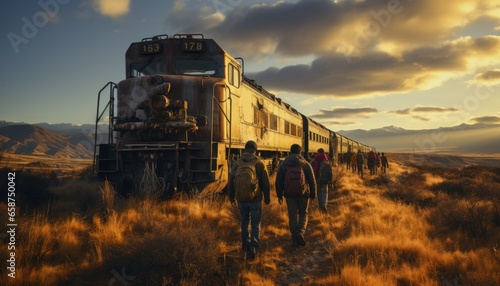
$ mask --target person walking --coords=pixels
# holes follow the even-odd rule
[[[306,244],[304,237],[308,221],[308,208],[310,199],[315,199],[317,191],[317,187],[312,166],[305,160],[301,154],[302,150],[301,146],[297,144],[293,144],[290,149],[291,154],[286,157],[283,163],[279,166],[276,177],[276,190],[279,203],[283,204],[283,196],[285,197],[287,206],[289,221],[289,226],[292,237],[292,241],[294,245],[305,246]]]
[[[331,181],[333,176],[331,168],[329,164],[327,155],[324,153],[324,149],[320,148],[314,158],[312,162],[313,169],[315,177],[317,183],[317,187],[318,195],[317,193],[319,207],[321,212],[325,213],[327,212],[328,194],[328,185]]]
[[[370,175],[374,175],[375,173],[376,155],[376,153],[372,150],[373,151],[369,151],[368,155],[368,159],[367,164],[370,171]]]
[[[352,167],[353,173],[356,173],[357,165],[356,157],[356,153],[353,152],[350,160],[351,161],[351,165]]]
[[[389,167],[388,160],[383,151],[381,154],[381,158],[382,172],[385,174],[388,167]]]
[[[357,155],[356,160],[357,162],[358,176],[359,174],[362,179],[363,177],[363,172],[364,156],[363,154],[359,149]]]
[[[245,146],[240,159],[236,161],[232,167],[228,183],[228,193],[230,201],[234,206],[237,202],[241,217],[241,228],[242,250],[246,252],[249,259],[254,260],[260,244],[260,238],[262,214],[262,197],[267,206],[270,202],[270,187],[268,174],[265,166],[261,159],[256,155],[257,145],[254,141],[248,141]],[[251,231],[249,234],[249,223],[251,226]]]

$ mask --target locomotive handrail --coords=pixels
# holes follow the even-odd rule
[[[168,35],[166,34],[160,34],[162,35],[157,35],[147,38],[143,38],[141,41],[141,42],[150,41],[165,39],[168,39]]]
[[[196,33],[194,34],[173,34],[175,35],[171,38],[193,38],[193,36],[201,36],[201,39],[204,39],[204,35],[200,33]]]
[[[229,124],[229,145],[228,143],[229,154],[227,155],[228,167],[228,173],[231,169],[231,160],[229,160],[230,155],[231,151],[232,141],[232,100],[231,91],[230,87],[223,82],[216,82],[213,87],[212,96],[211,118],[211,122],[212,126],[211,127],[210,144],[212,144],[213,140],[214,124],[213,120],[214,112],[214,101],[216,102],[220,110],[226,119],[226,120]],[[228,99],[230,103],[230,110],[229,119],[227,116],[219,102],[215,96],[215,87],[217,86],[220,85],[229,90],[229,94]],[[212,159],[212,151],[213,153],[212,146],[210,148],[210,156]]]
[[[97,142],[97,131],[99,122],[103,116],[106,110],[109,108],[109,114],[108,137],[108,144],[113,142],[112,126],[113,122],[114,114],[114,92],[117,88],[117,85],[113,82],[108,82],[98,93],[98,97],[96,117],[95,127],[94,140],[93,168],[93,173],[95,173],[96,162]],[[110,98],[106,105],[103,109],[99,115],[100,109],[101,94],[108,86],[110,93]]]

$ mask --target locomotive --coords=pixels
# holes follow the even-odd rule
[[[94,169],[100,179],[105,179],[114,184],[118,192],[124,194],[142,192],[145,176],[150,176],[156,185],[166,194],[171,195],[178,191],[204,188],[211,184],[220,190],[225,188],[232,162],[238,159],[248,139],[255,141],[259,147],[258,153],[271,173],[289,153],[290,146],[296,143],[302,146],[306,158],[322,147],[333,163],[340,154],[350,150],[359,150],[366,152],[373,148],[344,137],[301,113],[244,75],[244,62],[242,58],[235,58],[225,51],[212,39],[207,39],[201,34],[177,34],[172,37],[165,35],[153,36],[131,44],[126,53],[126,66],[125,79],[116,84],[111,81],[99,91],[97,107],[94,152]],[[107,138],[98,144],[97,131],[107,111]],[[103,109],[100,105],[106,91],[109,91],[109,98]]]

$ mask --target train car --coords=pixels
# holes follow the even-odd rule
[[[219,46],[213,39],[206,39],[202,34],[177,34],[172,37],[161,35],[143,39],[130,45],[125,54],[126,67],[125,78],[117,84],[110,82],[99,91],[96,120],[96,137],[94,153],[94,168],[99,178],[106,179],[115,185],[118,191],[123,194],[142,192],[146,187],[158,189],[169,196],[179,190],[200,189],[214,183],[214,189],[223,189],[227,181],[232,162],[240,156],[246,142],[253,139],[259,146],[258,154],[265,162],[270,173],[288,153],[292,144],[302,145],[306,157],[322,148],[332,156],[353,149],[352,140],[339,135],[304,115],[251,80],[244,76],[242,59],[233,57]],[[97,144],[97,130],[107,111],[109,120],[106,141]],[[102,108],[102,93],[109,89],[109,100]]]
[[[312,159],[317,151],[318,149],[322,148],[328,156],[331,154],[330,149],[330,130],[321,124],[302,114],[303,119],[304,135],[307,139],[303,147],[305,157]]]

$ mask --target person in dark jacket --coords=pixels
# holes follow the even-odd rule
[[[356,160],[357,162],[358,175],[359,174],[362,179],[363,177],[363,166],[365,158],[364,157],[363,153],[359,150],[357,154]]]
[[[324,149],[320,148],[314,157],[312,165],[317,185],[317,189],[318,193],[317,193],[319,208],[320,206],[320,211],[325,213],[327,212],[328,190],[328,184],[321,183],[322,181],[320,177],[320,168],[321,162],[328,162],[328,158],[324,152]]]
[[[285,197],[287,205],[289,220],[289,226],[292,237],[292,241],[294,245],[305,246],[306,243],[304,237],[308,221],[308,213],[309,199],[315,199],[317,191],[317,188],[312,166],[301,156],[302,149],[300,145],[296,144],[292,144],[290,151],[290,155],[286,157],[282,164],[279,166],[276,177],[276,189],[278,200],[281,205],[283,202],[283,196]],[[287,166],[297,166],[301,165],[305,176],[307,189],[303,195],[289,195],[285,189],[286,169]]]
[[[386,171],[386,170],[389,166],[388,160],[386,155],[382,151],[381,158],[382,170],[385,175]]]
[[[258,182],[258,187],[260,190],[260,194],[251,201],[238,201],[237,203],[241,216],[241,228],[242,250],[247,252],[247,256],[251,259],[255,258],[256,252],[260,244],[260,237],[262,214],[262,197],[267,206],[270,202],[270,187],[268,174],[265,166],[259,157],[255,154],[257,150],[257,144],[253,141],[248,141],[246,144],[241,156],[241,159],[248,162],[253,161],[255,162],[255,170]],[[237,160],[232,167],[228,183],[228,195],[231,203],[236,205],[235,198],[235,188],[239,187],[234,185],[236,171],[239,166]],[[248,231],[249,224],[251,224],[251,232]]]

